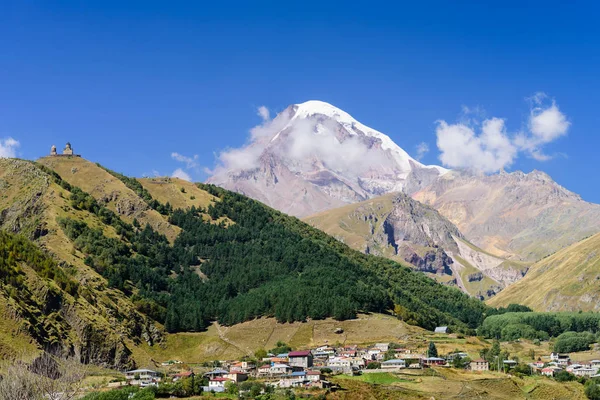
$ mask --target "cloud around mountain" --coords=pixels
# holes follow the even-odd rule
[[[531,107],[526,127],[519,132],[510,134],[506,127],[504,119],[495,117],[480,121],[476,119],[469,119],[465,122],[450,124],[442,120],[438,121],[436,129],[437,143],[440,154],[439,158],[446,167],[454,168],[469,169],[486,173],[492,173],[504,168],[511,166],[520,154],[524,153],[539,161],[546,161],[552,157],[543,152],[543,146],[567,134],[571,124],[566,115],[561,112],[556,102],[543,93],[538,93],[530,99]]]
[[[16,140],[11,137],[6,137],[8,138],[0,139],[0,158],[12,158],[16,157],[16,150],[20,145],[19,141]]]

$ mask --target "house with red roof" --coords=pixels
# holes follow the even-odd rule
[[[220,392],[224,392],[226,383],[231,382],[232,382],[230,379],[222,377],[216,377],[209,380],[208,392],[209,391]]]
[[[291,367],[297,367],[306,369],[313,366],[313,356],[311,350],[307,350],[303,351],[293,351],[288,354],[288,362]]]
[[[244,372],[232,370],[228,374],[224,375],[224,378],[230,379],[232,381],[236,383],[242,382],[247,380],[248,378],[248,374]]]

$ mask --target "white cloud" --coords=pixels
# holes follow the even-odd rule
[[[270,113],[269,109],[265,106],[264,105],[259,107],[258,106],[257,113],[263,120],[263,121],[267,121],[270,120]]]
[[[16,149],[21,145],[18,141],[10,137],[4,139],[0,139],[0,158],[12,158],[16,157]]]
[[[516,134],[509,134],[506,129],[504,120],[500,118],[492,118],[486,119],[481,122],[471,120],[454,124],[449,124],[445,121],[439,121],[436,129],[437,145],[441,153],[440,158],[443,164],[451,168],[462,168],[475,170],[487,173],[495,172],[512,164],[518,156],[520,152],[524,152],[538,161],[545,161],[552,158],[544,153],[542,147],[567,134],[569,128],[571,124],[553,100],[550,104],[542,104],[548,99],[544,93],[536,93],[531,99],[532,105],[527,123],[527,130]]]
[[[171,176],[174,178],[179,178],[188,181],[192,181],[192,179],[189,174],[184,171],[183,169],[179,168],[173,172]]]
[[[177,161],[181,162],[186,164],[186,168],[190,169],[198,167],[198,155],[195,155],[191,157],[186,156],[182,155],[181,154],[176,152],[172,152],[171,157]]]
[[[324,162],[329,169],[360,174],[374,167],[392,168],[394,163],[391,157],[382,157],[380,150],[372,149],[373,145],[372,141],[362,139],[358,136],[340,136],[339,125],[332,121],[326,119],[312,118],[307,119],[301,118],[290,121],[291,114],[283,111],[273,119],[265,121],[261,124],[251,129],[248,141],[243,147],[226,149],[217,155],[217,165],[213,171],[213,176],[233,172],[255,169],[261,166],[260,158],[268,146],[270,155],[283,158],[297,170],[306,170],[311,168],[315,162]],[[285,140],[278,140],[280,135],[286,135]]]
[[[416,160],[420,161],[424,156],[424,155],[428,153],[430,149],[428,144],[426,142],[422,142],[416,146]]]
[[[472,127],[462,124],[449,125],[444,121],[439,121],[436,131],[437,137],[437,145],[441,152],[440,159],[444,165],[454,168],[466,168],[488,173],[496,171],[512,164],[517,153],[517,149],[511,142],[506,132],[504,120],[497,118],[493,118],[482,122],[481,132],[477,134]]]

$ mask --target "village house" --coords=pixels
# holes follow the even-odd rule
[[[223,377],[229,379],[232,381],[236,383],[242,382],[247,380],[248,378],[248,374],[244,372],[240,371],[231,371]]]
[[[129,384],[135,386],[144,386],[153,385],[160,381],[160,373],[149,369],[138,369],[129,371],[125,372],[125,377],[128,383]]]
[[[489,371],[489,364],[486,360],[480,359],[475,359],[477,360],[472,360],[469,365],[471,371]]]
[[[467,358],[468,358],[468,354],[464,352],[459,352],[455,353],[452,353],[450,354],[446,357],[449,362],[453,361],[458,358],[462,359]]]
[[[516,367],[518,363],[514,360],[503,360],[503,364],[505,368],[510,369],[514,368]]]
[[[406,368],[406,364],[404,360],[400,359],[391,359],[381,363],[381,369],[397,369]]]
[[[553,377],[557,372],[562,371],[562,368],[555,366],[549,366],[542,369],[542,375],[546,376]]]
[[[369,360],[378,361],[383,359],[385,355],[386,354],[379,349],[377,348],[372,348],[367,351],[367,357],[366,355],[367,360]]]
[[[292,371],[292,367],[286,364],[274,364],[272,365],[271,365],[269,370],[269,374],[273,376],[278,375],[284,375],[289,373]]]
[[[203,375],[207,377],[210,379],[218,377],[222,377],[227,374],[229,373],[229,371],[222,369],[215,369],[213,370],[208,372]]]
[[[255,368],[255,366],[253,363],[246,361],[240,361],[242,362],[237,362],[231,365],[230,370],[231,371],[239,371],[248,373],[251,370]]]
[[[352,369],[352,363],[350,359],[345,357],[330,357],[327,362],[327,367],[336,372],[351,373]]]
[[[270,375],[270,370],[271,366],[270,364],[266,364],[261,366],[257,369],[257,375],[262,377]]]
[[[346,357],[357,357],[357,350],[343,350],[338,353],[339,356]]]
[[[306,350],[304,351],[293,351],[288,354],[289,365],[293,367],[300,367],[305,369],[309,368],[313,366],[313,356],[311,350]]]
[[[374,348],[378,349],[382,352],[387,352],[389,349],[389,343],[376,343],[374,346]]]
[[[348,357],[348,361],[349,359],[351,363],[351,366],[354,368],[361,369],[365,368],[366,364],[366,362],[363,358],[355,357]]]
[[[182,364],[182,362],[178,360],[169,360],[164,362],[163,363],[162,361],[161,366],[169,366],[178,364]]]
[[[173,381],[176,382],[182,379],[187,378],[194,376],[194,373],[191,371],[184,371],[173,375]]]
[[[436,357],[427,357],[423,359],[422,358],[422,362],[423,366],[439,366],[444,365],[446,364],[446,360],[442,358]]]
[[[210,379],[209,382],[209,386],[208,386],[206,391],[210,392],[212,391],[218,393],[223,392],[225,391],[225,387],[228,382],[232,381],[228,379],[223,377],[215,377],[217,378]]]
[[[317,382],[322,380],[323,378],[321,371],[313,370],[309,370],[311,371],[307,371],[306,376],[307,380],[313,382]]]
[[[570,356],[567,354],[561,354],[552,352],[550,357],[552,361],[557,363],[557,365],[562,366],[566,366],[570,364],[571,360],[570,361]]]
[[[576,376],[592,377],[598,373],[598,369],[594,368],[587,367],[583,367],[581,368],[575,369],[572,373]]]

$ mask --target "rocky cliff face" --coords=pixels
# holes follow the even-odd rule
[[[416,191],[448,171],[438,166],[425,166],[412,158],[386,135],[362,124],[345,112],[327,103],[316,101],[289,106],[275,118],[256,131],[251,144],[235,153],[235,159],[219,167],[208,182],[245,194],[291,215],[302,216],[360,201],[384,194],[403,190]]]
[[[519,260],[535,261],[596,232],[600,231],[600,206],[583,201],[579,196],[567,190],[555,182],[545,173],[536,171],[526,174],[519,172],[490,175],[476,175],[464,172],[453,171],[435,180],[426,187],[413,194],[413,198],[433,207],[455,224],[473,243],[494,254]]]
[[[488,254],[468,242],[455,225],[435,210],[414,200],[402,193],[395,193],[320,213],[306,218],[307,222],[346,243],[365,252],[409,263],[417,270],[431,274],[440,281],[456,285],[466,292],[479,297],[485,298],[495,294],[507,285],[521,278],[527,266],[518,264],[507,264],[504,259]]]

